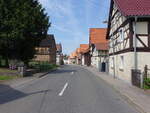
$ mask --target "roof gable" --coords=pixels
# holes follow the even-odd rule
[[[83,53],[89,49],[89,44],[80,44],[80,49],[81,53]]]
[[[43,47],[56,48],[56,45],[54,35],[47,35],[47,37],[40,42],[39,47]]]
[[[95,44],[96,51],[97,50],[104,50],[105,51],[109,49],[108,44],[109,43],[99,43]]]
[[[89,36],[90,40],[89,39],[90,42],[88,43],[93,44],[99,43],[103,43],[107,42],[106,38],[106,34],[107,30],[106,28],[91,28],[90,31],[90,38]]]

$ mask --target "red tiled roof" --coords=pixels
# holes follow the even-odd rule
[[[81,48],[77,48],[76,51],[78,53],[82,52],[81,51]]]
[[[71,59],[75,58],[72,53],[69,57]]]
[[[47,35],[47,37],[40,42],[39,47],[47,47],[51,48],[55,47],[56,48],[55,38],[54,35]]]
[[[106,34],[107,30],[106,28],[91,28],[90,31],[90,38],[89,36],[90,40],[89,39],[90,43],[89,41],[90,44],[102,43],[106,43],[107,42],[106,38]]]
[[[89,44],[80,44],[80,46],[81,52],[82,52],[88,49],[89,48]]]
[[[76,51],[72,53],[71,52],[70,58],[72,59],[76,57],[77,57],[77,55]]]
[[[124,16],[150,16],[150,0],[114,0],[114,1],[118,8]]]
[[[84,54],[89,52],[91,50],[89,48],[85,50],[82,52]]]
[[[96,50],[108,50],[109,49],[108,44],[109,43],[97,43],[96,45],[95,43]]]
[[[75,51],[73,54],[73,57],[77,57],[77,53]]]

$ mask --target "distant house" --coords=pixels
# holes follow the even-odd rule
[[[142,73],[146,64],[150,67],[150,0],[111,0],[110,10],[109,17],[108,25],[107,38],[109,41],[109,47],[110,45],[109,52],[109,63],[110,61],[109,69],[109,73],[114,76],[130,83],[131,83],[132,79],[131,72],[132,69],[136,70],[140,70]]]
[[[81,65],[81,48],[77,48],[76,51],[77,56],[76,57],[76,64]]]
[[[63,58],[64,64],[69,64],[69,56],[67,55],[63,55]]]
[[[83,51],[82,54],[82,65],[89,66],[91,65],[91,58],[90,53],[90,49],[88,47],[88,49]]]
[[[97,67],[99,70],[104,72],[108,70],[105,69],[108,67],[106,67],[108,64],[108,43],[98,43],[93,45],[92,56],[92,62],[93,66]]]
[[[76,50],[75,52],[71,53],[71,56],[70,54],[68,61],[69,59],[68,63],[69,61],[69,64],[77,64],[76,60],[77,56]]]
[[[63,58],[62,47],[61,42],[60,44],[56,44],[56,49],[57,47],[56,52],[56,64],[58,65],[62,65],[63,63]]]
[[[80,52],[81,56],[81,64],[83,65],[85,65],[90,66],[88,64],[89,60],[88,59],[89,55],[85,53],[88,53],[89,49],[89,44],[80,44],[80,48],[81,52],[80,50],[81,54]]]
[[[106,35],[107,29],[105,28],[91,28],[90,31],[90,38],[89,36],[90,40],[89,41],[90,47],[91,63],[92,66],[97,68],[103,71],[107,70],[106,69],[106,57],[108,54],[108,41],[106,39]]]
[[[37,61],[44,62],[48,62],[52,64],[56,64],[56,45],[54,35],[48,35],[47,38],[42,40],[39,46],[40,47],[36,47],[36,54],[34,60]]]

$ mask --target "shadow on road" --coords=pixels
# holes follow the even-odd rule
[[[46,93],[52,91],[50,90],[45,90],[37,91],[29,93],[25,93],[17,90],[13,88],[8,85],[0,84],[0,91],[1,89],[0,94],[0,104],[4,104],[9,102],[14,101],[18,99],[20,99],[28,96],[37,94],[42,93]]]

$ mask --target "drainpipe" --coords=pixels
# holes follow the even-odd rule
[[[133,38],[134,44],[134,69],[137,70],[138,68],[137,64],[138,66],[137,59],[137,43],[136,30],[137,17],[136,16],[134,17],[135,21],[133,25],[134,25],[133,29],[134,27],[134,34]]]
[[[112,33],[112,38],[111,43],[112,41],[113,54],[113,76],[115,80],[116,76],[115,70],[116,72],[115,65],[115,49],[114,45],[115,47],[114,40],[114,33]],[[108,52],[109,62],[110,62],[109,50]]]

